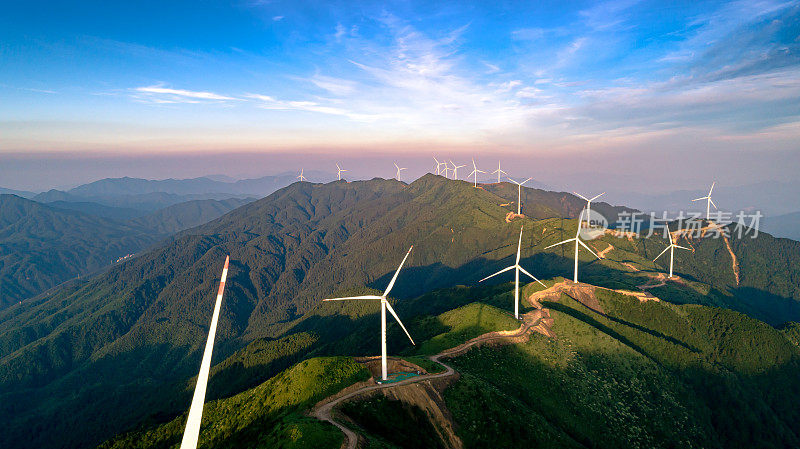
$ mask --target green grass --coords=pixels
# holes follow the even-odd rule
[[[504,330],[511,330],[519,328],[519,322],[506,312],[482,303],[472,303],[444,313],[434,318],[430,317],[427,322],[423,322],[425,326],[429,328],[443,329],[445,331],[431,337],[419,345],[415,353],[419,355],[431,355],[456,346],[464,342],[488,332]]]
[[[240,447],[263,448],[280,447],[289,448],[322,447],[338,448],[343,438],[341,432],[333,426],[303,415],[302,411],[322,399],[354,383],[369,378],[369,373],[365,368],[351,359],[342,357],[326,357],[305,360],[254,388],[229,398],[205,404],[199,447],[212,448],[235,448]],[[187,416],[182,415],[170,422],[153,428],[129,433],[103,444],[101,448],[173,448],[180,441]]]
[[[800,444],[796,429],[800,423],[800,415],[793,406],[800,388],[796,373],[800,366],[800,352],[782,333],[757,320],[729,310],[690,305],[681,306],[662,302],[645,302],[613,292],[598,290],[598,299],[607,316],[592,311],[565,295],[550,304],[557,339],[549,339],[537,334],[525,343],[492,348],[478,347],[452,361],[463,377],[444,393],[466,447],[566,447],[587,446],[599,448],[704,447],[773,447]]]
[[[434,374],[444,372],[445,368],[441,365],[437,363],[432,361],[426,357],[422,356],[407,356],[402,358],[410,362],[415,364],[422,368],[430,374]]]

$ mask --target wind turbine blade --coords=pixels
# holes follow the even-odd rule
[[[572,238],[558,243],[556,243],[545,248],[543,249],[548,249],[556,246],[576,240],[575,238]]]
[[[692,250],[689,248],[677,245],[672,245],[676,248],[687,250]]]
[[[544,284],[534,276],[525,270],[525,269],[518,265],[517,268],[519,268],[520,271],[533,279],[539,283],[543,286],[546,287],[546,285]]]
[[[597,259],[601,259],[599,255],[598,255],[587,245],[582,241],[579,239],[577,239],[577,242],[594,255]]]
[[[398,268],[397,269],[386,290],[383,295],[384,297],[388,296],[395,283],[401,269],[406,260],[413,248],[413,244],[409,249]]]
[[[711,204],[716,208],[714,209],[718,209],[718,208],[711,198],[709,197],[708,199]]]
[[[181,444],[181,449],[195,449],[198,442],[209,373],[217,325],[229,264],[229,257],[227,255],[221,277],[220,284],[202,360],[192,401],[184,433]]]
[[[589,200],[587,201],[593,201],[598,198],[604,195],[606,193],[604,192],[602,193],[598,195],[597,195]]]
[[[709,196],[710,197],[712,193],[713,189],[715,185],[715,181],[711,183],[713,184],[712,185],[709,191],[708,197]]]
[[[331,301],[352,300],[376,299],[381,299],[381,297],[380,296],[372,295],[364,295],[360,296],[346,297],[333,298],[323,299],[323,301]]]
[[[573,190],[573,194],[574,194],[579,197],[587,201],[587,202],[590,201],[589,199],[582,195],[574,191]]]
[[[396,320],[406,334],[413,345],[415,345],[415,343],[407,330],[393,309],[388,301],[386,301],[386,307],[387,309],[392,315]]]
[[[520,185],[524,185],[524,184],[532,179],[532,177],[530,177],[520,183]]]
[[[510,266],[508,267],[503,269],[495,273],[480,280],[479,282],[482,282],[497,275],[498,275],[513,269],[516,267],[514,266]]]
[[[708,197],[702,197],[694,199],[691,201],[696,201],[708,199]]]
[[[665,248],[657,257],[653,259],[653,263],[654,262],[660,257],[667,252],[670,248],[670,246],[669,246]]]

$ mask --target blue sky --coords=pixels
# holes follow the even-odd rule
[[[295,2],[243,1],[107,2],[7,2],[0,17],[0,154],[63,152],[148,153],[192,151],[306,151],[310,152],[415,151],[433,146],[464,154],[497,151],[544,156],[598,152],[611,155],[670,150],[690,154],[700,148],[727,151],[796,151],[800,135],[800,5],[798,1],[684,2],[640,1],[572,2]]]

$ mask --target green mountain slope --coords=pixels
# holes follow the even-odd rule
[[[467,448],[520,447],[572,448],[667,447],[792,447],[800,443],[800,413],[793,407],[800,390],[800,381],[795,374],[800,365],[800,349],[784,333],[735,311],[692,305],[676,305],[655,300],[645,301],[609,290],[585,287],[581,295],[562,294],[543,303],[551,311],[553,338],[534,333],[528,341],[508,345],[476,347],[450,361],[461,374],[454,383],[439,385],[456,433]],[[462,288],[443,290],[402,302],[408,327],[421,344],[415,349],[402,344],[402,332],[394,326],[390,330],[392,348],[407,347],[402,351],[411,356],[453,346],[483,333],[517,327],[511,315],[510,292],[506,283],[502,288]],[[283,395],[265,396],[281,381],[302,371],[313,377],[317,371],[304,368],[310,359],[250,390],[227,399],[208,403],[211,411],[204,416],[204,447],[260,446],[268,440],[272,447],[297,447],[295,442],[312,434],[322,435],[328,425],[311,420],[302,427],[292,421],[313,403],[308,401],[286,414],[289,424],[259,418],[284,405]],[[427,413],[414,404],[378,395],[345,403],[340,410],[355,421],[347,425],[365,435],[367,447],[444,447]],[[102,447],[175,447],[181,436],[185,414],[175,419],[119,436]],[[342,341],[349,346],[364,339],[376,344],[375,319],[368,328],[352,328],[355,338]],[[314,440],[314,448],[338,448],[342,441],[332,433],[329,438]],[[434,314],[462,295],[479,301]],[[346,373],[341,380],[326,378],[327,384],[348,385]],[[526,295],[543,289],[531,283],[524,288]],[[298,428],[296,440],[284,431],[288,428]],[[506,305],[505,312],[486,304]],[[409,317],[412,309],[426,312]]]
[[[109,265],[119,258],[140,251],[156,242],[159,237],[151,234],[147,229],[79,213],[52,208],[12,195],[0,195],[0,308],[9,306],[72,278],[89,274]]]
[[[169,206],[147,215],[130,220],[129,224],[149,229],[158,234],[173,234],[197,226],[204,224],[217,218],[234,209],[252,201],[252,199],[229,198],[224,200],[193,200]]]
[[[575,220],[517,218],[509,224],[507,200],[470,184],[428,175],[408,185],[391,180],[320,184],[298,183],[237,209],[205,225],[182,232],[158,248],[95,277],[0,313],[0,413],[10,417],[0,443],[28,447],[80,447],[96,443],[146,420],[182,413],[191,394],[187,379],[196,374],[224,254],[231,254],[231,266],[217,334],[215,361],[231,358],[214,368],[228,383],[211,380],[209,398],[225,397],[257,384],[309,353],[355,355],[375,350],[373,340],[354,337],[353,329],[374,329],[375,304],[351,304],[338,308],[318,303],[325,296],[384,289],[400,258],[413,243],[414,250],[393,292],[403,300],[423,294],[431,301],[413,303],[432,316],[475,301],[457,288],[438,299],[435,289],[472,283],[512,262],[520,225],[525,225],[522,265],[543,279],[572,272],[569,248],[558,247],[543,252],[545,246],[575,235]],[[586,252],[581,252],[581,279],[602,286],[633,289],[651,280],[660,267],[650,261],[663,241],[619,238],[609,234],[588,243],[598,252],[614,245],[604,260],[594,261]],[[698,263],[698,277],[667,285],[666,299],[677,302],[715,301],[718,305],[735,306],[747,292],[706,285],[699,276],[719,272],[720,266]],[[486,292],[503,290],[503,308],[510,306],[506,286],[489,285]],[[48,425],[52,433],[36,432],[37,425]],[[115,410],[115,420],[104,419],[105,410]],[[407,311],[402,300],[396,308],[405,318]],[[800,256],[789,252],[786,261]],[[761,310],[753,300],[754,312]]]

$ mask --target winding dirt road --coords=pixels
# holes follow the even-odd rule
[[[338,405],[347,400],[374,390],[385,389],[440,378],[452,376],[457,372],[449,364],[442,362],[441,358],[453,357],[464,353],[474,346],[488,341],[519,338],[528,334],[533,328],[539,324],[543,316],[542,311],[537,309],[522,316],[523,321],[519,329],[512,331],[498,331],[487,333],[472,339],[458,346],[428,357],[432,361],[445,367],[445,371],[441,373],[418,376],[394,383],[379,385],[368,385],[342,395],[337,394],[320,402],[311,410],[311,415],[320,420],[329,422],[341,430],[347,438],[343,443],[342,448],[357,449],[358,435],[352,430],[333,418],[332,411]]]

